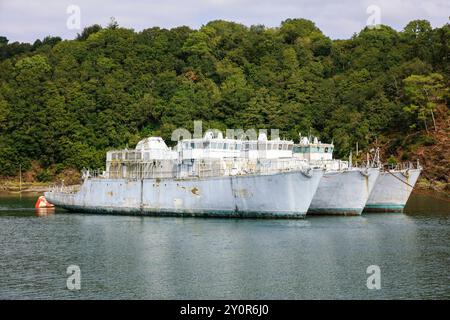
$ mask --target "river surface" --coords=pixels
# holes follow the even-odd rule
[[[429,196],[413,194],[403,214],[364,214],[359,217],[308,217],[303,220],[250,220],[207,218],[174,218],[90,215],[67,213],[63,211],[37,216],[33,208],[37,195],[22,196],[0,195],[0,299],[425,299],[450,298],[450,206],[448,201],[441,201]],[[68,290],[67,285],[67,268],[72,265],[80,267],[80,290]],[[380,267],[379,289],[367,289],[367,268],[373,265]]]

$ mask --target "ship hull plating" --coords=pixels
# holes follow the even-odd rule
[[[72,194],[57,192],[49,192],[45,195],[49,201],[59,207],[73,211],[80,212],[143,215],[164,216],[194,216],[239,217],[254,218],[261,217],[284,218],[302,218],[306,213],[323,174],[322,170],[312,170],[310,177],[298,171],[264,175],[251,175],[216,177],[205,179],[146,179],[138,180],[116,179],[89,179],[85,181],[79,192]]]
[[[316,215],[359,215],[361,214],[379,175],[379,170],[374,168],[366,169],[357,169],[342,171],[330,171],[325,173],[320,182],[317,190],[314,196],[307,214]]]
[[[364,211],[367,212],[402,212],[407,202],[421,171],[420,169],[411,169],[399,171],[399,170],[388,172],[382,172],[373,189],[366,204]]]

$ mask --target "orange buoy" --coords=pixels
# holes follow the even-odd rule
[[[46,200],[45,196],[40,196],[37,201],[35,205],[35,208],[53,208],[54,206],[54,205],[50,203]]]

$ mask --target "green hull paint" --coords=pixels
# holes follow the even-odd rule
[[[351,216],[357,216],[361,215],[362,211],[361,209],[349,208],[316,208],[314,209],[309,209],[307,213],[307,215],[332,215]]]
[[[404,206],[405,205],[393,204],[373,204],[369,205],[366,205],[364,209],[364,212],[403,212]]]
[[[76,206],[61,206],[65,210],[79,213],[87,213],[98,214],[96,213],[115,215],[144,216],[173,217],[207,217],[230,218],[250,218],[293,219],[303,219],[307,213],[295,212],[296,213],[290,212],[287,213],[283,212],[243,212],[219,210],[197,211],[193,212],[189,211],[180,211],[153,210],[146,208],[141,210],[133,208],[95,208]]]

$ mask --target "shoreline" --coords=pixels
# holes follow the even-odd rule
[[[422,191],[435,192],[450,197],[450,191],[449,184],[438,181],[431,181],[425,178],[420,177],[415,185],[413,190]]]
[[[29,194],[42,194],[50,189],[49,187],[37,186],[31,186],[33,187],[24,188],[21,190],[0,188],[0,195],[8,195]],[[432,188],[425,188],[417,186],[411,191],[414,193],[426,195],[436,195],[441,196],[444,198],[446,197],[450,199],[450,193],[445,191]]]
[[[20,189],[21,188],[15,187],[11,187],[2,185],[1,187],[0,185],[0,193],[12,194],[27,193],[42,193],[47,191],[51,188],[48,186],[25,186]]]
[[[23,183],[21,187],[19,186],[19,182],[12,180],[7,181],[0,181],[0,193],[3,194],[35,193],[43,193],[50,190],[51,186],[56,183],[27,182]],[[441,183],[432,182],[424,178],[419,178],[413,190],[416,191],[423,191],[437,193],[444,196],[450,197],[450,193],[447,189],[445,184]],[[66,185],[69,186],[75,186],[79,184],[74,184],[72,185]]]
[[[0,194],[9,194],[32,193],[43,193],[50,190],[53,183],[26,182],[20,186],[18,181],[0,181]],[[70,184],[66,186],[71,186]]]

